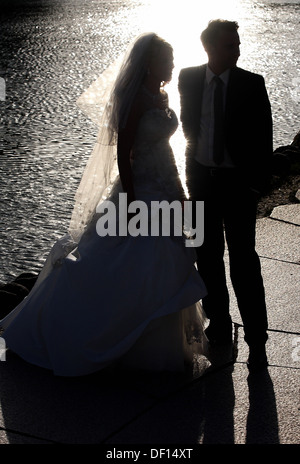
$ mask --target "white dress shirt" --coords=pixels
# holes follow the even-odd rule
[[[208,167],[229,168],[235,167],[226,150],[224,152],[224,160],[220,165],[216,165],[213,160],[213,142],[214,120],[213,103],[215,86],[216,84],[214,80],[215,75],[207,65],[203,94],[201,117],[197,149],[195,158],[199,163]],[[224,82],[223,94],[224,96],[224,107],[225,109],[226,93],[230,70],[228,69],[218,77]]]

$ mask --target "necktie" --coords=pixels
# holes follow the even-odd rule
[[[214,94],[214,131],[213,154],[213,158],[214,162],[218,165],[223,162],[224,156],[224,121],[223,98],[223,82],[218,76],[214,76],[215,84],[216,84]]]

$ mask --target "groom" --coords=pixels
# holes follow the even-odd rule
[[[179,77],[179,89],[181,100],[181,121],[187,142],[186,157],[186,170],[187,186],[191,200],[204,202],[204,244],[196,249],[198,270],[207,287],[208,294],[203,301],[203,306],[210,323],[206,333],[211,344],[232,343],[232,323],[229,310],[229,297],[226,283],[224,261],[224,231],[229,252],[230,274],[244,328],[245,340],[249,346],[248,367],[250,371],[268,366],[265,348],[267,337],[267,315],[264,289],[259,258],[255,250],[256,209],[258,200],[268,183],[270,160],[272,153],[272,119],[270,105],[263,77],[236,67],[240,52],[240,42],[237,22],[223,20],[213,20],[201,34],[201,40],[208,57],[208,64],[181,70]]]

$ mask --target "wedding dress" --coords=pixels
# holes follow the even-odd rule
[[[30,293],[20,305],[1,321],[6,346],[25,360],[36,365],[52,370],[56,376],[76,376],[89,374],[116,363],[123,368],[181,371],[194,355],[205,353],[206,340],[203,330],[205,319],[199,300],[207,293],[202,280],[194,266],[194,249],[186,247],[183,237],[173,236],[109,236],[98,236],[97,225],[102,213],[96,213],[75,249],[62,259],[56,260],[55,255],[59,241],[53,248],[37,283]],[[136,198],[149,205],[151,201],[178,200],[182,192],[172,151],[169,140],[179,124],[174,111],[154,108],[145,112],[140,121],[133,151],[132,168]],[[123,190],[117,177],[109,199],[118,208],[119,193]]]

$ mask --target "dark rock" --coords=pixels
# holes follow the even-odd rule
[[[292,146],[298,148],[296,149],[300,150],[300,129],[299,131],[296,135],[294,139],[293,138]]]
[[[23,299],[20,295],[17,295],[8,291],[2,290],[0,290],[0,319],[4,318],[7,314],[17,306]]]
[[[15,281],[5,284],[0,288],[0,318],[3,318],[5,316],[21,302],[29,293],[29,289],[20,283]]]
[[[9,283],[2,286],[1,291],[12,293],[22,298],[23,298],[28,295],[29,292],[28,289],[19,283],[16,283],[15,281],[10,283]]]
[[[23,273],[19,275],[19,276],[15,278],[15,282],[16,281],[23,278],[36,278],[39,276],[35,273],[29,272],[23,272]]]
[[[288,157],[283,153],[275,151],[273,154],[272,161],[271,171],[273,175],[277,176],[282,177],[286,176],[290,171],[291,167],[291,163]]]
[[[293,168],[299,169],[300,157],[300,130],[290,145],[281,146],[275,149],[273,153],[272,162],[272,174],[276,176],[283,177],[287,176]]]
[[[33,287],[39,275],[33,273],[27,272],[29,273],[22,273],[16,278],[12,282],[1,285],[0,290],[0,319],[4,317],[20,303],[29,293]]]
[[[283,146],[277,147],[274,151],[274,153],[282,153],[282,154],[287,150],[291,148],[291,145],[285,145],[287,146]]]
[[[22,273],[21,275],[16,278],[14,282],[23,286],[29,291],[32,289],[36,281],[38,276],[36,274],[28,273]]]

